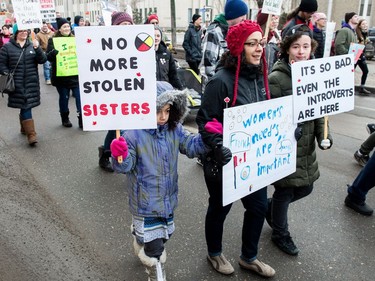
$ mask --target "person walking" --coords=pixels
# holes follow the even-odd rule
[[[5,44],[9,42],[11,37],[10,28],[11,26],[6,24],[2,26],[0,38],[0,48]]]
[[[313,189],[313,183],[319,178],[320,174],[316,157],[315,144],[316,139],[320,149],[329,149],[333,143],[332,138],[328,131],[328,138],[324,140],[324,118],[319,118],[314,120],[304,122],[297,125],[300,129],[300,135],[297,145],[297,161],[296,172],[284,178],[279,180],[273,184],[275,190],[272,197],[268,201],[267,223],[272,227],[272,240],[279,249],[290,255],[297,255],[299,251],[290,234],[288,224],[288,210],[290,204],[305,197],[311,193]],[[280,49],[280,60],[275,63],[272,73],[269,76],[269,85],[272,98],[278,98],[283,96],[292,95],[292,82],[291,63],[309,60],[314,52],[317,43],[313,38],[313,34],[311,29],[307,25],[301,24],[290,28],[283,38]]]
[[[205,234],[208,252],[207,260],[217,272],[227,275],[234,273],[234,268],[224,256],[222,243],[224,222],[233,204],[223,206],[222,189],[222,167],[228,163],[232,156],[230,150],[223,146],[222,125],[224,117],[224,109],[229,106],[233,107],[252,103],[269,99],[267,76],[267,66],[265,62],[264,49],[266,42],[263,38],[262,29],[256,22],[246,20],[230,27],[226,38],[228,49],[222,56],[216,73],[208,82],[202,98],[202,104],[197,114],[196,121],[204,142],[210,147],[211,151],[202,157],[204,176],[209,195],[207,211],[205,221]],[[267,186],[261,189],[242,198],[242,203],[245,208],[242,231],[242,243],[239,264],[242,268],[252,271],[265,277],[271,277],[275,275],[275,270],[270,266],[258,260],[258,245],[267,209]]]
[[[220,14],[214,18],[214,20],[208,27],[204,38],[202,44],[203,44],[202,53],[202,60],[201,64],[204,68],[204,71],[200,71],[206,81],[212,77],[215,73],[215,69],[223,53],[227,51],[226,35],[229,27],[234,25],[246,19],[246,17],[249,11],[247,4],[242,0],[227,0],[224,9],[224,14]]]
[[[22,134],[26,134],[29,145],[33,146],[38,142],[34,121],[32,114],[32,108],[36,107],[40,105],[40,89],[38,69],[38,64],[43,64],[47,60],[46,56],[40,46],[39,42],[35,38],[32,42],[28,39],[30,30],[19,30],[17,24],[13,25],[14,35],[7,44],[4,45],[0,50],[0,74],[6,74],[12,72],[15,84],[15,91],[8,96],[8,107],[20,109],[19,119],[21,128],[20,131]]]
[[[185,51],[185,58],[191,70],[193,70],[198,76],[200,72],[199,69],[199,65],[202,58],[202,51],[201,46],[202,40],[202,32],[201,28],[202,18],[200,14],[194,14],[187,30],[184,36],[183,47]]]
[[[285,35],[290,29],[296,25],[300,24],[304,24],[308,26],[312,31],[313,29],[313,24],[311,20],[312,16],[318,9],[318,5],[317,0],[301,0],[300,5],[295,9],[287,15],[287,21],[282,29],[282,30],[281,34],[282,38],[286,36]]]
[[[48,41],[54,34],[49,28],[47,23],[43,21],[43,24],[40,30],[41,31],[36,34],[36,39],[38,40],[43,51],[46,52],[47,50],[48,45]],[[51,84],[51,77],[50,70],[51,66],[49,61],[47,60],[43,65],[43,69],[45,81],[46,84],[49,85]]]
[[[178,75],[177,70],[176,64],[172,54],[168,49],[166,45],[162,39],[163,35],[161,30],[159,26],[154,25],[155,34],[155,38],[154,45],[156,56],[156,81],[164,81],[168,82],[175,88],[181,90],[184,88],[182,84]]]
[[[370,206],[366,204],[366,196],[370,190],[375,186],[375,176],[374,178],[375,170],[375,154],[373,154],[362,170],[360,172],[352,184],[353,185],[348,185],[347,193],[348,193],[344,201],[345,205],[350,208],[359,213],[365,216],[370,216],[373,214],[373,210]]]
[[[360,93],[365,94],[371,94],[371,92],[365,88],[365,86],[369,71],[366,60],[365,53],[365,49],[364,49],[357,62],[355,65],[355,69],[358,65],[359,66],[362,72],[360,88]],[[364,19],[360,19],[356,28],[356,32],[358,43],[363,45],[366,46],[366,44],[370,41],[368,38],[368,24],[366,20]]]
[[[57,56],[60,50],[58,46],[55,47],[54,38],[65,38],[74,37],[74,35],[72,34],[70,25],[67,19],[61,18],[57,23],[58,30],[53,37],[48,40],[48,44],[46,53],[48,59],[51,63],[51,82],[53,86],[55,86],[59,95],[59,110],[61,118],[62,126],[70,128],[72,124],[69,118],[70,111],[69,110],[69,103],[70,91],[72,91],[72,95],[75,97],[76,109],[78,120],[78,124],[79,128],[83,129],[81,110],[81,105],[79,84],[78,75],[58,74],[59,66],[57,62]]]
[[[360,166],[364,167],[366,165],[370,158],[370,154],[373,150],[375,146],[375,124],[368,124],[367,123],[366,128],[370,135],[369,136],[361,145],[359,149],[354,153],[354,158]]]
[[[315,58],[323,58],[324,54],[325,40],[326,36],[325,31],[326,24],[327,22],[327,18],[325,14],[320,12],[315,12],[312,17],[313,25],[313,38],[318,44],[314,54]]]
[[[170,83],[157,81],[157,128],[153,129],[133,130],[126,130],[120,138],[112,141],[111,148],[113,166],[116,172],[125,173],[128,179],[127,186],[129,202],[129,208],[132,215],[132,232],[134,239],[133,244],[135,252],[145,267],[150,281],[167,280],[164,267],[166,260],[166,254],[165,245],[175,230],[174,215],[178,202],[178,156],[181,152],[191,159],[208,150],[199,134],[192,134],[185,129],[180,122],[187,113],[187,90],[182,91],[174,90]],[[121,155],[124,161],[120,164],[117,159]],[[157,276],[163,276],[159,280]]]
[[[99,167],[105,171],[108,172],[113,172],[113,170],[112,165],[110,160],[111,158],[110,145],[112,141],[116,138],[116,131],[114,130],[109,130],[106,135],[104,141],[103,145],[102,145],[98,147],[99,155]],[[116,12],[112,14],[111,21],[111,25],[133,25],[134,23],[132,18],[128,13],[124,12]]]

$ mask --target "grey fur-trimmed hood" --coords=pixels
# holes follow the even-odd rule
[[[165,91],[159,95],[158,95],[156,103],[157,107],[157,111],[158,111],[167,104],[171,104],[169,105],[174,106],[179,114],[179,119],[182,120],[187,116],[189,112],[188,103],[188,96],[189,92],[188,88],[183,90],[169,90]]]

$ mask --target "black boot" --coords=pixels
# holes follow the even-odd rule
[[[83,129],[83,124],[81,112],[80,114],[79,112],[77,118],[78,116],[78,122],[79,128]]]
[[[102,146],[98,147],[99,153],[99,166],[104,170],[108,172],[113,172],[112,166],[110,160],[109,160],[111,156],[111,152],[108,150],[104,150],[104,148],[105,147]]]
[[[72,124],[69,119],[69,111],[67,112],[62,112],[60,113],[61,117],[62,125],[65,127],[72,127]]]

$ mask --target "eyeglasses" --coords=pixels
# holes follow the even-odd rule
[[[252,40],[249,42],[245,42],[244,45],[248,45],[249,47],[253,48],[257,47],[256,48],[260,46],[263,48],[266,46],[266,41],[267,40],[263,39],[259,41],[257,40]]]

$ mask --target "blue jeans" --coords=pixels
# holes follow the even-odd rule
[[[20,112],[20,116],[21,120],[25,120],[32,119],[32,109],[30,108],[28,109],[21,109]]]
[[[75,97],[76,105],[76,109],[79,114],[81,112],[81,108],[80,93],[79,87],[67,88],[59,86],[55,86],[59,94],[59,107],[60,113],[64,113],[69,112],[69,103],[70,91],[71,89],[72,93]]]
[[[50,75],[50,71],[51,65],[49,61],[46,61],[43,65],[44,75],[45,81],[49,80],[51,79]]]
[[[375,186],[375,153],[373,153],[373,154],[365,166],[360,172],[354,181],[352,185],[348,187],[348,195],[350,199],[359,204],[365,202],[367,193],[371,189]]]
[[[272,211],[271,209],[272,217],[272,225],[273,231],[272,236],[275,238],[280,238],[290,236],[288,229],[288,212],[289,204],[309,195],[313,189],[313,184],[306,186],[300,186],[298,187],[294,186],[288,187],[279,187],[275,186],[275,191],[272,198]]]
[[[241,200],[245,210],[242,231],[242,237],[241,258],[248,262],[250,262],[256,259],[258,251],[258,245],[267,209],[267,188],[263,188],[242,198]],[[206,240],[209,256],[215,256],[220,255],[222,251],[222,245],[223,227],[225,219],[231,208],[232,204],[226,206],[222,206],[222,183],[221,172],[220,174],[214,179],[205,175],[205,179],[209,194],[209,205],[207,211],[205,222],[205,230]],[[204,165],[207,165],[205,161],[204,159]]]

